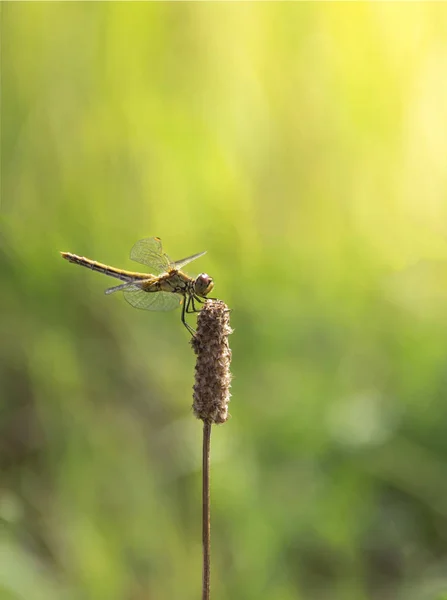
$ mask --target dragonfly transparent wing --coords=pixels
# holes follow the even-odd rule
[[[204,251],[199,253],[198,253],[183,259],[174,262],[171,266],[172,266],[177,269],[181,269],[182,268],[189,263],[207,253]]]
[[[172,263],[167,255],[163,252],[162,245],[160,238],[154,237],[142,239],[136,242],[131,251],[130,256],[131,260],[150,267],[154,274],[159,274],[166,271],[171,267]]]
[[[123,284],[122,284],[108,288],[105,290],[105,294],[108,295],[117,291],[120,291],[126,289],[124,288],[128,288],[141,289],[141,287],[136,285],[135,282],[128,282]],[[145,283],[151,280],[143,280]]]
[[[123,293],[125,298],[128,303],[137,308],[154,311],[170,311],[179,307],[182,301],[182,296],[169,292],[147,292],[141,289],[137,284],[133,286],[128,286],[123,289]]]

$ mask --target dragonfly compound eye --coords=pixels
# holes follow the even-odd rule
[[[213,289],[214,285],[213,279],[205,273],[201,273],[197,278],[194,285],[196,294],[200,296],[205,297]]]

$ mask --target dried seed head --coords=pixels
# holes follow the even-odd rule
[[[199,314],[198,319],[197,334],[191,339],[191,344],[197,356],[195,371],[195,381],[193,397],[193,411],[198,419],[215,423],[224,423],[228,417],[228,405],[230,398],[230,388],[231,376],[229,368],[231,359],[231,352],[228,342],[228,337],[232,332],[229,322],[229,310],[227,305],[219,300],[208,300],[204,305]]]

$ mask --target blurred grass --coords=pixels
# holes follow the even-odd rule
[[[0,598],[11,599],[197,599],[200,582],[200,426],[190,414],[194,359],[177,315],[132,310],[118,298],[104,296],[105,278],[64,263],[57,252],[66,250],[129,269],[129,249],[138,238],[159,235],[173,258],[208,249],[196,267],[215,277],[216,294],[232,306],[233,394],[231,422],[213,432],[213,599],[440,599],[446,597],[447,522],[446,351],[447,318],[447,168],[447,9],[443,4],[167,3],[1,3],[2,135],[0,382],[1,536]]]

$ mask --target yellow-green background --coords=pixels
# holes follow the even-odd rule
[[[305,3],[1,3],[2,184],[0,260],[0,600],[184,600],[200,598],[201,560],[200,424],[190,412],[194,357],[178,313],[153,313],[131,309],[122,298],[102,294],[113,281],[60,260],[60,249],[130,269],[129,249],[138,238],[159,235],[173,258],[208,250],[192,267],[215,277],[217,295],[232,307],[233,380],[230,422],[213,430],[212,467],[212,600],[442,600],[447,590],[447,7],[441,3],[391,4]]]

